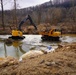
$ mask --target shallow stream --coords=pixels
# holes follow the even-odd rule
[[[58,47],[58,44],[65,43],[63,42],[70,43],[76,42],[76,35],[75,34],[73,35],[66,34],[68,35],[64,35],[61,37],[59,42],[54,42],[56,41],[52,42],[54,41],[42,41],[41,39],[41,35],[24,35],[26,38],[24,40],[20,41],[14,41],[10,44],[6,44],[3,40],[2,42],[2,39],[6,39],[11,35],[0,35],[0,57],[4,57],[11,56],[17,58],[18,58],[23,54],[29,51],[30,50],[47,50],[49,46],[53,47],[51,48],[54,49]]]

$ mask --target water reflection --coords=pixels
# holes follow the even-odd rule
[[[6,58],[7,56],[12,56],[12,55],[15,55],[13,57],[16,57],[19,58],[23,54],[27,52],[22,49],[22,44],[23,44],[21,41],[12,41],[11,43],[6,43],[6,42],[4,42],[4,52],[6,53],[4,54]],[[12,49],[14,50],[12,51]],[[10,49],[9,49],[10,48]],[[9,51],[10,50],[10,51]],[[9,53],[10,53],[10,54]]]
[[[5,52],[4,56],[5,55],[6,58],[7,56],[6,44],[4,42],[4,48]]]

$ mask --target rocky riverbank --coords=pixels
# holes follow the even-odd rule
[[[11,57],[4,58],[0,58],[0,75],[76,75],[76,43],[66,44],[68,43],[60,45],[59,46],[54,52],[52,52],[45,54],[32,58],[27,59],[20,62],[18,61],[19,60]]]

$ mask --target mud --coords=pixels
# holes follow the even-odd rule
[[[26,60],[24,60],[20,62],[16,59],[11,57],[4,58],[2,59],[1,57],[0,62],[0,75],[76,75],[76,43],[69,43],[71,44],[66,43],[65,44],[59,45],[59,46],[55,51],[45,54],[32,58],[30,58]]]

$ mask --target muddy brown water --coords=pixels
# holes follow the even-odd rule
[[[56,45],[66,42],[67,43],[71,43],[76,42],[76,34],[71,35],[69,34],[65,34],[67,35],[62,35],[62,37],[61,37],[59,42],[51,41],[42,41],[41,39],[41,35],[24,35],[26,38],[24,40],[20,41],[13,41],[12,43],[8,44],[7,44],[3,41],[2,40],[2,39],[6,39],[11,35],[0,35],[0,57],[4,57],[11,56],[19,59],[20,56],[25,53],[29,51],[30,50],[50,50],[48,48],[49,46],[52,47],[52,51],[53,50],[59,46]]]

